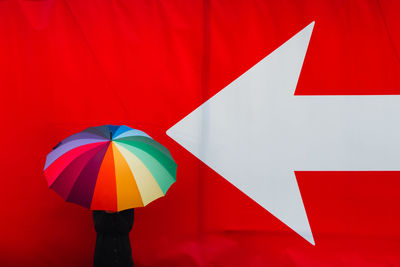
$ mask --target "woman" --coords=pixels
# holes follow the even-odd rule
[[[97,235],[94,257],[94,267],[133,267],[133,264],[129,234],[132,228],[134,219],[134,208],[117,212],[97,210],[93,210],[93,217],[94,225]]]

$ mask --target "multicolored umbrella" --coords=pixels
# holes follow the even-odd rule
[[[43,172],[50,187],[68,202],[72,202],[93,210],[106,210],[119,211],[132,208],[145,206],[154,200],[165,195],[167,191],[176,180],[176,173],[177,165],[167,149],[144,132],[125,126],[106,125],[88,128],[63,140],[48,154]]]

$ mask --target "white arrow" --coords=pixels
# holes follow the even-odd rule
[[[314,24],[313,22],[301,31],[168,130],[167,134],[219,174],[312,244],[315,244],[295,176],[293,171],[356,170],[400,170],[400,96],[295,96],[294,94]]]

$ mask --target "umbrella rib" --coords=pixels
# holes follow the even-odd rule
[[[136,149],[140,150],[150,157],[153,160],[157,163],[166,171],[167,175],[166,176],[170,179],[168,180],[172,180],[171,186],[175,181],[176,183],[176,178],[169,172],[167,168],[166,168],[155,158],[150,154],[142,149],[136,147],[125,143],[120,144],[123,146],[126,145],[133,147]],[[148,167],[142,160],[139,156],[135,154],[131,151],[128,149],[127,149],[129,153],[133,154],[133,155],[141,160],[146,168],[152,173],[151,168]],[[157,178],[153,175],[157,182],[158,184]],[[164,195],[166,193],[165,191]]]
[[[144,152],[150,156],[155,160],[159,162],[163,167],[165,169],[173,176],[174,174],[172,170],[172,174],[168,167],[166,167],[162,162],[161,164],[161,160],[152,155],[147,149],[139,147],[138,144],[148,146],[148,149],[153,149],[156,151],[161,153],[160,156],[161,157],[165,156],[165,160],[169,161],[168,165],[169,164],[176,165],[176,163],[173,158],[166,156],[165,153],[164,153],[156,147],[150,144],[142,142],[134,141],[133,141],[129,143],[125,142],[122,142],[116,141],[122,145],[128,145],[136,148],[139,149]]]
[[[124,163],[129,169],[134,179],[133,180],[134,183],[137,189],[140,199],[143,207],[144,205],[142,195],[139,189],[139,187],[135,179],[135,175],[133,171],[130,167],[129,163],[127,161],[123,156],[117,146],[115,146],[115,149],[119,150],[116,152],[121,154],[121,159]],[[118,194],[118,185],[116,184],[116,189]],[[117,199],[117,209],[118,207],[118,197]],[[116,179],[116,183],[117,183],[117,177]]]
[[[110,144],[110,142],[109,142],[105,144],[105,146],[100,149],[99,152],[95,154],[88,160],[86,164],[79,173],[76,179],[71,187],[70,191],[68,193],[66,200],[72,202],[70,199],[71,193],[78,181],[79,180],[83,178],[82,176],[81,178],[82,173],[85,169],[99,153],[104,149],[104,153],[102,157],[103,159],[107,149]],[[94,189],[97,179],[98,174],[98,170],[97,169],[95,176],[96,174],[96,177],[93,188],[93,192],[94,194]],[[97,166],[101,167],[101,163]],[[91,197],[92,199],[93,195],[93,193]]]
[[[124,142],[120,143],[123,145],[127,145],[135,148],[139,150],[140,150],[148,155],[155,161],[159,163],[171,176],[172,178],[174,175],[174,173],[171,173],[169,169],[162,164],[160,160],[155,157],[147,151],[143,149],[132,144],[126,143],[122,143]],[[171,164],[177,165],[176,164],[173,160],[172,161],[171,159]]]
[[[157,180],[152,173],[144,163],[134,154],[127,148],[121,145],[116,144],[119,150],[123,155],[127,153],[132,156],[132,158],[123,156],[125,157],[124,158],[135,179],[137,179],[135,181],[137,185],[142,198],[143,206],[144,206],[158,198],[165,195],[160,185]],[[152,179],[157,187],[161,193],[161,195],[154,198],[155,193],[153,191],[151,194],[151,198],[149,201],[148,197],[149,197],[147,193],[145,198],[143,198],[143,194],[140,192],[140,188],[143,192],[148,191],[141,187],[137,181],[138,180],[142,180],[144,176],[138,175],[136,169],[138,170],[142,168],[141,167],[136,165],[137,161],[138,162],[143,165],[143,169],[145,169],[151,177],[151,178],[145,177],[148,179]]]
[[[125,136],[127,137],[117,138],[113,141],[122,142],[122,143],[128,141],[143,143],[150,145],[159,150],[168,157],[173,160],[172,156],[167,148],[162,145],[156,141],[154,139],[143,136]],[[140,140],[143,139],[144,137],[146,141]],[[133,141],[132,139],[133,137],[134,139]],[[136,139],[138,139],[139,140],[134,140]]]
[[[59,158],[61,157],[72,150],[80,147],[86,145],[99,143],[108,141],[106,140],[86,139],[76,139],[78,140],[73,140],[68,142],[64,144],[59,145],[57,148],[49,153],[46,158],[45,166],[44,170],[45,170],[54,162]],[[68,145],[69,149],[65,146]],[[75,142],[75,144],[73,143],[71,142]],[[69,150],[64,150],[67,149]]]
[[[97,150],[97,149],[101,150],[102,146],[102,145],[101,145],[97,146],[88,150],[76,157],[67,164],[57,176],[54,180],[49,186],[51,188],[54,184],[65,171],[69,166],[77,160],[77,159],[82,158],[82,156],[86,155],[93,151],[93,150]],[[110,143],[105,143],[104,145],[108,145]]]

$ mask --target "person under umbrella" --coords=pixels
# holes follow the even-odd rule
[[[164,196],[172,184],[176,182],[177,165],[168,149],[144,132],[124,125],[106,125],[91,127],[70,136],[59,142],[47,156],[43,172],[49,187],[68,202],[74,203],[92,210],[94,225],[97,235],[94,257],[94,266],[117,266],[124,267],[133,265],[129,234],[133,226],[134,208],[143,207],[155,200]]]

